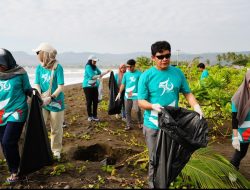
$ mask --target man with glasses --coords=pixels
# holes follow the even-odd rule
[[[131,128],[131,112],[133,105],[133,103],[136,108],[136,109],[138,120],[138,126],[141,130],[143,121],[142,118],[141,110],[138,106],[137,98],[138,84],[138,83],[141,73],[140,71],[135,69],[135,67],[136,61],[133,59],[129,59],[131,60],[128,60],[126,66],[127,68],[127,72],[123,75],[122,82],[120,87],[119,92],[115,100],[116,102],[119,98],[120,99],[121,94],[125,88],[125,103],[126,121],[126,125],[125,130],[130,130]]]
[[[138,103],[141,108],[145,110],[144,114],[144,118],[143,133],[144,134],[149,152],[149,158],[151,154],[156,142],[156,138],[159,130],[158,123],[158,114],[164,106],[169,106],[178,107],[179,93],[183,93],[188,102],[194,109],[194,110],[200,114],[200,118],[202,118],[203,114],[201,109],[190,89],[187,81],[182,71],[178,68],[174,67],[170,65],[171,47],[169,43],[165,41],[159,41],[152,44],[151,49],[151,58],[155,65],[149,69],[144,72],[141,76],[139,80],[138,89]],[[153,167],[149,161],[149,188],[154,188],[153,181]]]

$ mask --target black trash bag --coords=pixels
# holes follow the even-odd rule
[[[159,127],[160,129],[157,138],[156,144],[154,149],[150,158],[150,164],[154,165],[153,183],[155,188],[165,189],[169,187],[170,183],[176,178],[189,160],[194,151],[200,148],[207,146],[208,140],[208,126],[206,121],[203,117],[200,121],[200,117],[197,112],[189,110],[182,108],[178,108],[166,106],[158,116]]]
[[[121,113],[122,103],[122,99],[117,99],[119,100],[115,101],[117,95],[119,91],[119,89],[115,80],[113,71],[111,71],[109,81],[109,101],[108,114],[110,115],[119,114]]]
[[[28,116],[25,127],[24,136],[24,143],[22,148],[21,157],[18,173],[19,176],[21,176],[29,174],[39,170],[40,169],[45,166],[53,164],[53,158],[51,148],[49,142],[47,130],[44,121],[42,113],[41,106],[42,101],[41,100],[38,92],[36,92],[34,96],[32,93],[31,99],[31,103]]]

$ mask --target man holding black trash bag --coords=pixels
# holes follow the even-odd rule
[[[158,41],[151,45],[151,58],[155,65],[149,69],[144,72],[141,76],[139,80],[138,89],[138,103],[141,108],[145,110],[144,115],[144,120],[143,133],[145,137],[150,156],[156,143],[157,135],[159,131],[158,122],[158,114],[164,106],[169,106],[178,107],[179,93],[183,93],[183,94],[190,105],[199,114],[201,119],[203,115],[202,111],[196,99],[193,94],[192,94],[187,81],[182,71],[178,68],[174,67],[170,65],[171,49],[170,44],[166,41]],[[153,179],[153,167],[149,162],[149,188],[154,188]]]
[[[141,110],[137,103],[137,96],[138,82],[141,75],[141,73],[140,71],[136,69],[136,61],[133,59],[128,59],[126,67],[127,67],[127,71],[124,75],[119,89],[119,93],[118,93],[116,98],[115,101],[119,100],[124,89],[125,91],[125,96],[124,94],[125,99],[125,103],[126,121],[126,125],[125,130],[129,130],[132,128],[131,123],[131,112],[133,105],[136,109],[138,121],[138,128],[141,129],[142,129],[142,119]]]

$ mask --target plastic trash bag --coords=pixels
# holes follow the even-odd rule
[[[208,142],[208,126],[206,121],[203,117],[200,121],[199,114],[194,111],[189,110],[182,108],[178,108],[166,106],[160,114],[159,112],[158,119],[160,131],[158,133],[156,145],[150,158],[150,162],[154,167],[154,171],[153,180],[154,188],[168,188],[170,184],[179,174],[189,160],[194,151],[202,147],[206,147]]]
[[[122,99],[117,99],[119,100],[115,101],[117,95],[119,91],[117,84],[115,80],[114,74],[113,71],[111,71],[109,81],[109,102],[108,113],[109,115],[120,114],[121,112],[122,103]]]
[[[100,82],[98,88],[98,102],[101,102],[103,97],[103,78],[100,78]]]
[[[53,163],[53,158],[51,149],[48,137],[47,129],[46,128],[43,117],[41,107],[40,108],[41,101],[40,97],[37,95],[32,95],[31,99],[31,103],[28,116],[25,127],[24,136],[24,143],[21,152],[21,157],[18,174],[19,176],[26,175],[33,172],[37,171],[43,167],[43,166],[50,165]],[[37,91],[36,94],[38,93]]]

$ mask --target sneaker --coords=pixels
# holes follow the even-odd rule
[[[17,175],[16,173],[12,173],[11,176],[6,179],[6,182],[9,183],[14,183],[19,181],[20,179]]]
[[[60,152],[57,152],[53,153],[55,159],[60,160],[61,158]]]
[[[115,115],[116,119],[120,119],[120,115],[118,114]]]
[[[64,121],[63,124],[63,128],[67,127],[66,123]]]
[[[126,122],[126,118],[124,117],[123,116],[122,121]]]
[[[143,125],[142,124],[138,124],[138,128],[141,129],[143,128]]]
[[[127,126],[125,127],[125,131],[127,131],[131,129],[131,127]]]
[[[93,120],[92,117],[88,117],[88,121],[92,121]]]
[[[92,117],[92,120],[95,121],[99,121],[101,120],[97,117]]]

